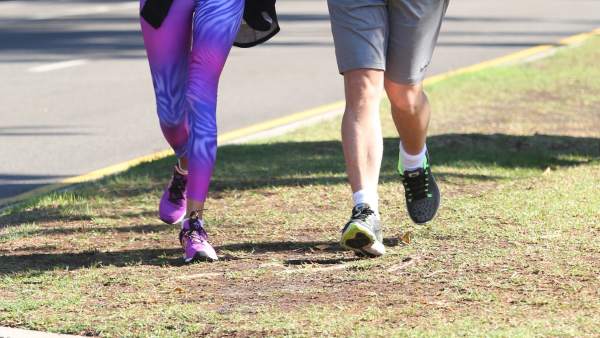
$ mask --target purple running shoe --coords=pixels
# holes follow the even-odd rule
[[[162,221],[168,224],[175,224],[181,222],[185,216],[186,212],[186,190],[187,176],[180,173],[176,166],[174,170],[172,179],[162,195],[159,206],[159,216]]]
[[[208,241],[208,235],[203,227],[203,222],[199,218],[197,212],[192,212],[189,218],[185,219],[182,224],[182,228],[179,236],[182,247],[184,251],[183,257],[185,262],[188,263],[196,260],[217,261],[218,259],[217,255],[214,249]]]

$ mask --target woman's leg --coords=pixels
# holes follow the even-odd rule
[[[216,157],[217,139],[216,111],[217,93],[219,78],[240,25],[243,12],[244,0],[195,0],[195,5],[193,23],[193,42],[189,68],[189,78],[187,96],[189,110],[188,115],[190,130],[188,144],[188,188],[187,192],[188,202],[188,214],[194,211],[198,211],[198,217],[202,219],[202,210],[206,199]]]
[[[161,128],[165,138],[180,158],[186,155],[189,134],[186,114],[186,96],[188,73],[188,63],[190,52],[192,24],[192,18],[194,7],[194,0],[175,0],[172,5],[166,18],[158,30],[151,26],[142,18],[141,23],[144,41],[150,66],[156,100],[157,111]],[[141,0],[141,9],[147,0]]]
[[[175,0],[172,5],[167,16],[159,28],[155,28],[150,25],[142,18],[141,25],[152,77],[160,126],[166,140],[174,150],[179,159],[179,165],[175,167],[172,177],[162,196],[159,206],[159,218],[169,224],[174,224],[182,220],[186,213],[186,174],[187,164],[185,158],[187,150],[189,131],[187,116],[187,103],[186,96],[191,42],[192,20],[194,8],[194,0]],[[146,0],[141,0],[140,9],[145,5]]]

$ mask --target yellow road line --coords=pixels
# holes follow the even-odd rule
[[[559,40],[557,44],[549,44],[539,45],[486,61],[430,77],[424,80],[424,85],[431,85],[453,76],[475,72],[483,69],[511,63],[523,60],[528,58],[551,50],[560,47],[572,45],[580,43],[595,35],[600,35],[600,28],[598,28],[589,32],[582,33],[567,37]]]
[[[580,43],[595,35],[600,35],[600,27],[589,32],[578,34],[561,39],[557,45],[546,44],[533,47],[452,71],[430,77],[424,80],[424,85],[431,85],[451,77],[505,64],[519,61],[562,46],[567,46]],[[102,178],[128,169],[139,164],[167,157],[174,153],[169,149],[151,154],[93,171],[86,174],[65,179],[59,182],[34,189],[10,198],[0,199],[0,206],[19,202],[35,196],[62,188],[72,184],[86,182]],[[263,122],[222,134],[218,138],[218,143],[222,144],[260,132],[299,121],[331,111],[343,109],[345,101],[338,101],[333,103],[322,105],[311,109]]]
[[[304,111],[278,118],[256,124],[229,132],[225,133],[218,137],[218,143],[222,144],[231,141],[263,131],[272,129],[281,126],[286,125],[306,119],[315,116],[335,110],[343,109],[346,101],[338,101],[333,103],[323,105]]]
[[[587,32],[567,37],[560,40],[559,39],[559,44],[565,46],[576,44],[580,43],[595,35],[600,35],[600,28],[597,28],[597,29]]]
[[[543,53],[555,47],[552,45],[540,45],[500,57],[469,66],[430,77],[423,81],[423,85],[432,85],[448,78],[463,74],[476,72],[484,69],[522,60],[537,54]]]

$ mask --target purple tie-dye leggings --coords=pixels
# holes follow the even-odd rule
[[[155,92],[158,115],[162,132],[178,157],[187,157],[189,162],[188,169],[187,197],[197,201],[205,201],[216,157],[217,139],[216,112],[217,93],[219,78],[239,28],[243,12],[244,0],[174,0],[167,17],[157,30],[141,18],[141,25]],[[141,0],[141,8],[147,0]]]

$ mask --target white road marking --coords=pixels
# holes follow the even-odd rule
[[[29,72],[37,73],[44,72],[67,68],[87,64],[89,61],[85,59],[77,59],[75,60],[63,61],[59,62],[51,63],[33,67],[28,69]]]
[[[109,11],[109,7],[104,5],[103,6],[99,6],[88,8],[74,9],[60,13],[52,14],[45,14],[35,15],[30,18],[36,20],[43,20],[56,18],[69,16],[73,16],[95,14],[105,13]]]
[[[139,8],[139,2],[133,1],[112,5],[102,5],[90,7],[85,7],[75,8],[61,13],[49,14],[43,15],[45,14],[35,15],[29,18],[32,20],[43,20],[59,18],[73,16],[79,16],[99,14],[120,10],[128,10],[135,9]]]

